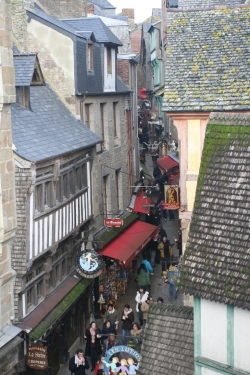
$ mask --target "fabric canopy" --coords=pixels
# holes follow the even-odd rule
[[[164,173],[169,170],[171,169],[179,166],[179,163],[177,162],[169,156],[168,155],[164,157],[156,161],[158,162],[156,163]]]
[[[150,207],[147,208],[143,207],[143,200],[144,192],[143,190],[137,195],[139,196],[136,196],[134,205],[133,210],[135,212],[137,212],[145,214],[149,214],[150,210]]]
[[[129,265],[129,264],[134,258],[148,243],[154,236],[158,232],[158,228],[156,226],[139,221],[136,221],[112,241],[107,245],[106,245],[100,253],[101,255],[120,260],[124,262],[125,266]]]

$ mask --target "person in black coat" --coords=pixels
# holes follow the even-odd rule
[[[122,320],[122,345],[126,345],[127,343],[127,337],[125,336],[129,335],[131,330],[132,330],[133,326],[132,324],[134,320],[134,314],[131,308],[130,309],[130,305],[126,304],[124,307],[124,309],[121,320]]]
[[[69,371],[71,371],[71,374],[78,375],[86,375],[85,370],[85,369],[89,369],[89,364],[87,360],[87,358],[85,358],[83,353],[84,353],[82,349],[78,349],[76,352],[76,355],[70,359],[69,364]]]
[[[99,328],[98,330],[96,323],[92,322],[90,325],[89,329],[86,330],[86,334],[84,337],[86,340],[85,356],[89,356],[91,359],[92,368],[91,371],[94,371],[95,365],[97,358],[101,355],[102,351],[101,346],[101,332]]]
[[[112,333],[114,333],[116,335],[117,333],[114,325],[108,320],[105,324],[104,322],[103,328],[101,334],[102,332],[102,336],[101,341],[103,345],[103,342],[107,339],[109,334]]]

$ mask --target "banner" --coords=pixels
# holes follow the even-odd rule
[[[48,365],[47,356],[47,347],[44,347],[40,344],[35,344],[28,347],[28,349],[26,359],[26,363],[30,368],[38,370],[42,370],[47,369]]]
[[[180,208],[179,192],[179,188],[178,185],[164,185],[164,208],[167,210],[176,210]]]

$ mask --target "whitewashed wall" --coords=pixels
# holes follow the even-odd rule
[[[208,369],[203,367],[202,370],[202,375],[217,375],[222,373],[212,370]]]
[[[107,92],[112,92],[116,90],[116,73],[115,54],[115,50],[113,47],[111,51],[112,65],[112,74],[108,74],[107,69],[107,49],[105,46],[104,51],[104,91]]]
[[[213,302],[201,299],[201,356],[223,363],[227,364],[227,307],[226,305]]]
[[[234,365],[236,368],[250,372],[250,311],[241,309],[236,307],[234,309]]]

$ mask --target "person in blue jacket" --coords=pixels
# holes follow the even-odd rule
[[[143,259],[140,263],[138,267],[139,268],[141,264],[144,264],[146,268],[147,273],[150,274],[152,273],[153,275],[154,271],[151,265],[151,264],[147,259],[145,254],[144,256],[143,254]]]

